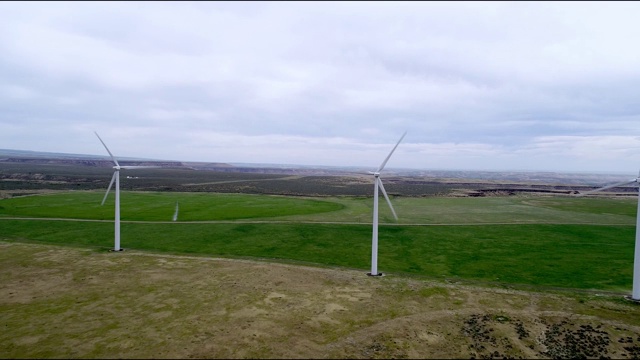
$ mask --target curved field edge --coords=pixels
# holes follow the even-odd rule
[[[527,224],[523,225],[380,226],[378,268],[383,272],[411,274],[428,278],[466,279],[470,280],[553,287],[630,292],[632,275],[635,226]],[[290,223],[122,223],[121,246],[126,249],[151,251],[164,253],[288,260],[366,270],[370,267],[371,241],[370,225]],[[108,222],[95,222],[0,219],[0,239],[14,242],[27,241],[108,249],[113,246],[113,224]]]
[[[204,193],[138,192],[123,191],[121,198],[121,220],[126,221],[172,221],[177,202],[179,209],[178,221],[223,221],[245,219],[282,220],[300,222],[334,222],[371,224],[372,220],[372,197],[325,197],[321,198],[262,195]],[[496,223],[529,224],[536,223],[634,225],[637,206],[637,198],[602,198],[596,197],[580,198],[569,196],[510,196],[506,197],[467,198],[442,198],[438,197],[416,198],[394,197],[392,201],[399,217],[398,224],[485,224]],[[108,198],[104,206],[100,206],[104,193],[92,191],[73,191],[43,195],[18,197],[0,200],[0,217],[29,217],[113,220],[114,216],[113,194]],[[380,208],[380,222],[385,223],[395,223],[391,213],[383,201]]]
[[[0,242],[0,357],[7,358],[488,358],[632,358],[637,357],[640,331],[640,306],[622,298],[581,293],[561,294],[482,288],[413,279],[391,275],[380,278],[367,277],[360,271],[328,269],[258,262],[142,253],[132,250],[122,253],[49,245]]]

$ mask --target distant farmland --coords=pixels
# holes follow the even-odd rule
[[[487,198],[400,198],[394,200],[401,221],[396,225],[390,224],[390,213],[380,212],[383,225],[380,229],[380,267],[382,271],[410,274],[431,278],[452,278],[464,280],[555,287],[625,291],[630,288],[635,226],[635,199],[577,198],[562,196],[520,196]],[[355,198],[308,198],[256,195],[122,192],[122,245],[126,248],[159,252],[234,257],[246,257],[365,269],[369,266],[370,246],[370,200]],[[100,207],[102,192],[72,192],[0,200],[1,237],[7,241],[28,240],[56,244],[109,248],[113,240],[113,224],[104,220],[113,219],[113,200]],[[181,214],[177,223],[169,222],[175,201],[180,201]],[[67,221],[28,218],[64,218]],[[96,220],[89,222],[72,219]]]
[[[205,192],[266,194],[300,196],[371,196],[373,187],[372,179],[367,174],[322,171],[323,175],[313,174],[312,170],[283,170],[279,174],[277,169],[253,169],[229,168],[224,171],[194,170],[183,167],[172,168],[125,170],[121,173],[121,189],[127,190],[182,192]],[[558,174],[553,182],[542,183],[538,180],[529,182],[517,176],[518,181],[496,180],[494,174],[476,173],[487,179],[441,178],[425,176],[399,176],[389,175],[384,177],[387,191],[392,195],[416,197],[429,196],[480,196],[503,195],[522,193],[567,193],[576,190],[593,188],[584,184],[594,182],[593,178],[585,175],[585,180],[578,181],[575,177],[568,177],[574,184],[570,185],[562,182],[569,181]],[[45,190],[81,190],[106,189],[111,177],[112,169],[108,166],[90,166],[0,162],[0,196],[10,196],[28,191]],[[452,171],[452,176],[463,176]],[[629,192],[631,188],[617,190]]]

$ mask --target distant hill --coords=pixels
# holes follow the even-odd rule
[[[23,150],[0,149],[0,161],[4,158],[23,158],[56,159],[92,159],[109,158],[107,157],[94,155],[78,154],[58,153],[33,151]]]
[[[112,167],[113,163],[109,157],[96,155],[57,153],[5,149],[0,149],[0,162],[11,163],[50,164],[87,166],[98,167]],[[188,163],[191,165],[185,165],[185,163],[178,161],[173,161],[150,159],[123,157],[119,157],[118,161],[121,165],[136,166],[146,166],[151,165],[165,167],[178,167],[182,168],[186,167],[193,168],[197,167],[199,163]],[[232,167],[232,165],[221,163],[202,163],[204,168]]]

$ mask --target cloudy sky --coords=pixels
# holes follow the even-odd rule
[[[387,167],[425,169],[589,171],[637,174],[640,163],[640,2],[293,2],[0,2],[0,148],[70,153],[107,155],[93,131],[98,132],[116,156],[177,160],[377,167],[405,130],[407,134]]]

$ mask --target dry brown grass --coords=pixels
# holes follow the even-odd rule
[[[261,262],[160,255],[130,251],[119,253],[31,244],[0,242],[0,358],[386,358],[593,357],[631,358],[640,356],[640,307],[621,298],[581,293],[545,293],[475,287],[389,276],[378,278],[367,277],[364,271],[316,268]]]

